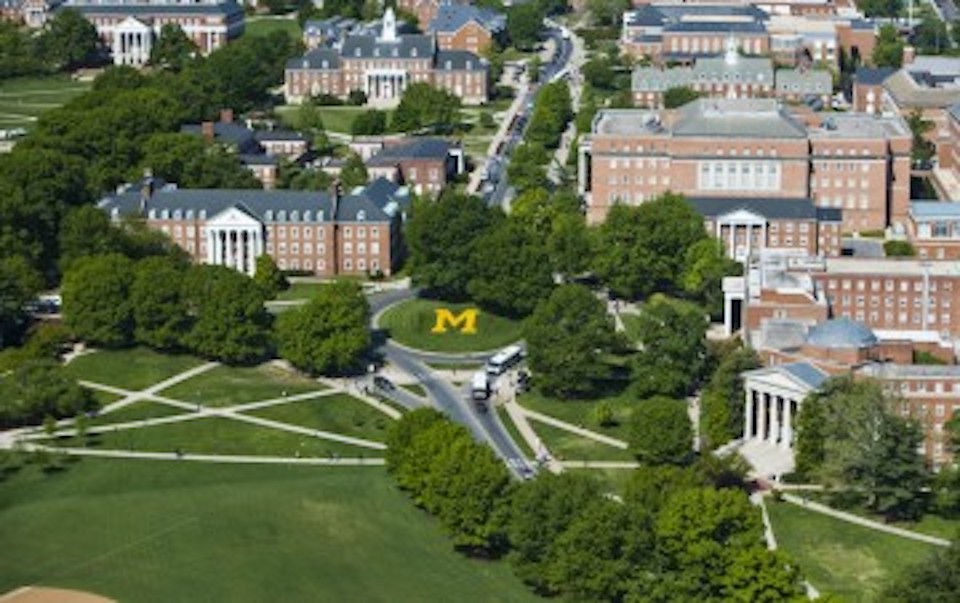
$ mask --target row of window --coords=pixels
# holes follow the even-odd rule
[[[851,290],[855,288],[858,291],[866,291],[867,287],[866,283],[866,279],[858,279],[855,281],[848,279],[839,280],[835,279],[827,279],[827,289],[836,289],[839,287],[844,290]],[[910,283],[913,283],[913,291],[918,293],[924,291],[923,281],[919,279],[899,280],[899,291],[905,293],[910,291]],[[897,288],[896,281],[889,279],[883,281],[882,287],[885,291],[892,292]],[[881,280],[877,279],[870,280],[870,291],[881,291]],[[944,291],[953,291],[953,284],[951,280],[944,280],[943,285]],[[937,281],[930,281],[929,286],[929,292],[938,292]],[[949,300],[949,297],[944,296],[944,300]]]
[[[712,161],[708,162],[700,162],[698,172],[698,190],[755,190],[775,191],[781,189],[781,171],[779,162],[769,161]]]
[[[883,305],[888,308],[894,306],[894,300],[893,296],[885,296],[883,300]],[[907,298],[899,297],[897,303],[900,308],[905,308],[909,305]],[[881,304],[879,296],[871,296],[870,306],[877,307]],[[945,298],[939,306],[946,310],[952,306],[949,298]],[[841,303],[845,305],[850,305],[852,298],[848,295],[841,295]],[[865,306],[865,296],[860,295],[855,298],[857,306]],[[913,308],[920,308],[922,304],[921,298],[913,298]],[[936,298],[930,298],[928,301],[930,307],[934,309],[938,306]],[[831,295],[830,299],[835,299]]]
[[[894,320],[894,314],[890,312],[886,312],[883,316],[883,324],[890,325],[896,323],[901,325],[912,324],[918,327],[923,324],[923,316],[919,313],[908,314],[907,312],[899,312]],[[860,322],[865,322],[868,315],[862,311],[858,311],[852,315],[848,312],[841,313],[841,316],[848,318],[855,319]],[[947,313],[940,314],[940,324],[948,327],[951,322],[951,315]],[[875,325],[880,323],[880,316],[878,312],[870,312],[869,317],[870,323]],[[930,313],[927,317],[927,323],[932,325],[937,323],[937,315]]]

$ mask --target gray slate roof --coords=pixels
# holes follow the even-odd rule
[[[842,317],[829,320],[816,326],[808,333],[807,342],[811,345],[827,348],[852,348],[859,349],[873,346],[878,342],[877,338],[870,328],[849,318]]]
[[[808,362],[796,362],[780,365],[779,368],[785,371],[792,376],[814,389],[818,389],[829,377],[827,374]]]
[[[434,55],[434,42],[432,37],[425,35],[398,35],[396,41],[392,42],[383,41],[374,35],[354,35],[346,37],[341,52],[341,57],[350,59],[363,58],[400,58],[404,59],[417,58],[428,58]]]
[[[817,207],[816,209],[818,222],[842,222],[842,208]]]
[[[778,69],[775,74],[776,90],[781,93],[815,94],[820,95],[832,93],[832,75],[826,70],[813,69],[809,70],[785,69]]]
[[[694,33],[698,32],[721,33],[762,33],[766,32],[766,27],[762,22],[756,21],[747,21],[743,22],[731,21],[682,21],[665,25],[663,32],[675,32]]]
[[[464,51],[437,51],[436,56],[435,67],[441,70],[464,71],[483,71],[486,67],[486,62],[476,55],[470,52]]]
[[[783,110],[776,100],[770,99],[754,98],[750,99],[699,99],[686,105],[679,109],[679,117],[672,129],[673,136],[706,137],[718,137],[733,136],[738,137],[803,139],[807,137],[806,129],[798,121]]]
[[[861,67],[856,70],[854,78],[856,82],[866,85],[881,85],[886,78],[895,73],[896,69],[888,67],[875,68],[867,67]]]
[[[687,198],[687,202],[701,215],[707,218],[715,218],[741,209],[758,214],[768,219],[815,220],[817,216],[817,212],[812,200],[807,198],[778,198],[695,197]]]
[[[182,14],[199,15],[225,15],[229,17],[242,17],[244,13],[242,6],[233,0],[226,0],[216,3],[181,3],[173,4],[110,2],[109,0],[99,3],[77,2],[69,0],[58,5],[57,9],[71,8],[84,15],[121,14],[139,17],[146,15],[178,15]]]
[[[450,4],[441,5],[434,19],[427,27],[427,33],[454,33],[472,20],[493,34],[498,33],[505,28],[506,20],[505,16],[492,10],[470,5]]]
[[[391,165],[401,160],[416,159],[429,159],[444,160],[448,155],[452,146],[450,142],[439,138],[415,138],[407,142],[385,147],[368,160],[367,165]]]
[[[239,152],[252,154],[261,150],[259,145],[255,139],[253,131],[238,123],[226,122],[216,122],[213,124],[214,130],[214,141],[220,143],[236,147]],[[190,134],[199,136],[202,135],[202,124],[186,124],[181,127],[181,133]]]
[[[286,69],[304,69],[317,70],[326,69],[335,70],[340,68],[341,64],[340,59],[340,55],[336,50],[328,48],[318,48],[308,52],[303,56],[291,59],[286,64]]]

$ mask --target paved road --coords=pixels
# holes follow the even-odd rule
[[[434,361],[443,359],[441,355],[417,352],[406,349],[387,341],[380,340],[377,351],[386,362],[416,378],[426,391],[436,407],[453,420],[467,427],[479,441],[487,443],[508,465],[515,474],[522,477],[524,473],[532,470],[519,447],[511,438],[494,411],[480,412],[470,400],[467,384],[458,389],[440,377],[426,364],[426,360]],[[391,305],[416,296],[417,290],[404,290],[372,294],[368,298],[371,309],[371,314],[374,318]],[[389,394],[392,399],[396,395],[408,397],[418,406],[423,406],[422,402],[410,395],[395,390]],[[454,356],[452,361],[463,360]]]

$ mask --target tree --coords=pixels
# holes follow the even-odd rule
[[[459,112],[461,104],[459,97],[447,91],[422,82],[416,82],[407,87],[393,116],[392,125],[395,131],[406,132],[418,131],[426,128],[437,129],[442,126],[448,128],[460,121]]]
[[[467,291],[473,300],[483,307],[499,314],[515,317],[523,317],[529,315],[540,300],[548,296],[554,285],[550,262],[542,240],[513,220],[508,220],[483,235],[477,241],[472,259],[473,275],[467,286]]]
[[[472,259],[480,238],[494,227],[503,217],[502,213],[486,206],[478,197],[444,194],[435,201],[417,201],[407,225],[406,239],[409,253],[411,273],[414,283],[428,290],[430,294],[450,301],[466,299],[467,295],[467,284],[473,276]]]
[[[623,14],[632,4],[627,0],[588,0],[587,5],[592,16],[593,23],[600,26],[615,26],[619,24]]]
[[[34,299],[43,286],[42,276],[34,269],[26,259],[20,256],[12,256],[0,259],[0,349],[18,343],[29,323],[29,318],[25,310],[26,304]]]
[[[564,277],[572,277],[585,273],[591,263],[592,257],[591,237],[583,216],[578,213],[564,213],[559,215],[554,219],[552,229],[547,238],[547,251],[550,258],[554,272]]]
[[[691,466],[664,465],[642,465],[630,473],[624,492],[624,502],[634,508],[644,509],[655,516],[664,505],[668,498],[681,491],[710,485],[701,473]]]
[[[92,66],[98,59],[100,40],[94,25],[75,9],[66,8],[57,11],[49,21],[38,39],[41,54],[47,63],[58,70],[72,71],[80,67]]]
[[[779,551],[772,551],[758,545],[743,550],[734,555],[726,573],[722,578],[721,585],[727,601],[743,603],[792,601],[798,603],[808,600],[798,567],[789,558]]]
[[[180,348],[192,324],[184,299],[183,282],[186,270],[184,265],[167,257],[151,257],[137,262],[130,290],[130,300],[135,325],[134,336],[138,342],[160,350],[174,350]]]
[[[908,566],[883,590],[877,600],[883,603],[941,603],[960,600],[960,546],[955,542],[951,547],[939,548],[925,560]]]
[[[899,34],[895,26],[891,24],[881,26],[873,52],[872,59],[874,64],[878,67],[887,67],[900,68],[903,57],[904,43]]]
[[[324,287],[304,306],[281,314],[277,319],[276,334],[279,355],[300,369],[312,374],[340,374],[357,366],[371,343],[370,333],[367,327],[369,315],[369,306],[360,286],[353,282],[339,281]]]
[[[863,11],[869,17],[885,17],[894,18],[898,16],[902,8],[902,0],[861,0],[858,4],[858,8]]]
[[[707,317],[700,308],[689,302],[672,299],[656,294],[644,307],[637,319],[637,331],[639,335],[641,348],[634,358],[633,369],[633,387],[637,396],[643,398],[658,394],[675,397],[685,396],[699,380],[705,357],[705,335],[708,324]]]
[[[387,117],[386,112],[374,109],[370,109],[360,114],[356,117],[351,125],[351,134],[355,136],[380,135],[387,131]]]
[[[710,316],[716,318],[722,317],[724,310],[724,299],[722,285],[724,277],[742,274],[742,264],[729,258],[724,251],[722,242],[710,237],[699,241],[687,249],[682,284],[684,290],[702,304]]]
[[[369,181],[369,176],[365,164],[358,154],[352,153],[347,159],[340,173],[340,181],[347,192],[358,186],[365,186]]]
[[[935,127],[932,121],[925,119],[923,115],[918,109],[914,109],[908,117],[907,121],[912,133],[912,148],[911,157],[914,162],[922,165],[930,162],[936,152],[935,146],[931,141],[927,139],[927,134]]]
[[[667,89],[664,93],[664,107],[668,109],[672,109],[680,107],[699,98],[700,94],[689,86],[675,86]]]
[[[176,71],[180,71],[196,54],[197,48],[193,41],[187,37],[179,25],[172,23],[166,23],[161,27],[159,39],[155,41],[151,49],[150,61],[152,65]]]
[[[85,257],[115,253],[124,253],[125,249],[122,231],[111,224],[110,218],[103,210],[91,205],[85,205],[69,211],[60,223],[58,239],[60,251],[60,269],[65,272],[78,260]]]
[[[257,257],[254,278],[254,282],[262,288],[265,298],[272,299],[276,297],[278,293],[289,288],[289,282],[283,272],[279,270],[277,264],[269,254],[264,254]]]
[[[232,269],[222,266],[200,265],[190,267],[184,281],[184,294],[189,314],[194,317],[194,324],[183,340],[189,349],[202,356],[233,364],[246,364],[264,359],[270,351],[270,316],[264,307],[265,298],[259,287],[253,286],[250,278]]]
[[[911,257],[916,255],[915,249],[909,241],[890,240],[885,242],[883,246],[886,257]]]
[[[143,157],[138,168],[131,176],[136,177],[148,170],[155,176],[177,184],[185,188],[237,188],[246,189],[261,188],[261,184],[249,169],[240,162],[236,154],[218,145],[210,144],[201,137],[188,134],[163,132],[153,135],[143,144]]]
[[[951,27],[951,35],[953,39],[953,43],[957,46],[960,46],[960,19],[956,19],[953,23]]]
[[[606,90],[614,89],[615,73],[613,70],[613,62],[608,58],[602,56],[590,60],[583,65],[581,72],[585,81],[595,88]]]
[[[539,42],[542,26],[542,16],[536,3],[531,2],[513,6],[508,9],[506,23],[507,34],[513,46],[521,50],[531,50]]]
[[[919,24],[915,28],[911,41],[921,55],[936,55],[944,53],[950,46],[950,37],[948,33],[946,23],[942,20],[932,11],[927,11],[922,17]]]
[[[540,387],[548,393],[565,397],[583,397],[596,393],[601,383],[608,375],[608,368],[604,361],[604,355],[611,352],[616,343],[614,324],[603,303],[588,289],[581,285],[564,285],[555,289],[551,295],[540,303],[524,326],[524,337],[528,343],[529,364]]]
[[[669,193],[637,207],[619,204],[612,207],[605,222],[598,230],[594,268],[600,278],[615,295],[628,298],[638,298],[656,291],[670,291],[680,289],[688,249],[706,237],[702,219],[689,205],[682,196]]]
[[[555,542],[568,528],[573,520],[588,507],[599,495],[598,483],[588,476],[569,472],[557,475],[545,472],[536,479],[525,483],[511,495],[506,529],[511,551],[509,558],[518,576],[541,594],[550,594],[546,576],[546,561]]]
[[[38,425],[45,417],[62,418],[73,416],[78,413],[96,409],[99,405],[90,390],[80,387],[75,380],[68,378],[60,365],[52,360],[27,362],[0,381],[0,427],[6,428],[27,425]]]
[[[741,436],[744,422],[743,409],[745,396],[741,374],[745,371],[760,367],[759,359],[753,349],[738,346],[726,353],[701,394],[700,402],[700,435],[703,449],[710,450],[718,448],[731,440]]]
[[[631,418],[630,443],[631,450],[640,462],[647,464],[685,464],[692,456],[693,433],[685,402],[662,397],[655,397],[639,403]]]
[[[64,277],[62,285],[63,313],[66,325],[72,330],[76,337],[91,344],[109,347],[122,347],[131,344],[134,326],[130,296],[130,288],[133,281],[133,263],[126,257],[116,254],[86,257],[74,263]]]
[[[849,493],[860,493],[868,509],[894,519],[916,518],[920,512],[927,478],[923,458],[917,451],[924,438],[919,424],[895,414],[896,400],[887,397],[879,384],[873,381],[854,381],[848,378],[836,378],[826,382],[819,392],[807,397],[801,407],[798,424],[798,468],[830,487],[838,487]]]
[[[18,25],[8,21],[1,21],[0,26],[0,79],[4,79],[29,75],[44,73],[47,69],[37,49],[35,40],[25,28],[21,29]]]
[[[507,167],[507,173],[510,183],[520,192],[537,188],[546,188],[549,184],[546,174],[545,165],[549,160],[549,156],[541,144],[522,143],[515,150]]]

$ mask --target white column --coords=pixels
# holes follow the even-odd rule
[[[737,227],[736,223],[728,223],[729,243],[729,256],[732,260],[736,258],[736,243]]]
[[[205,240],[206,242],[206,264],[214,264],[215,262],[214,252],[215,242],[213,230],[207,227]]]
[[[754,230],[754,225],[748,223],[745,228],[746,232],[746,258],[749,259],[752,251],[752,242]]]
[[[257,256],[255,246],[255,231],[251,229],[247,231],[247,254],[249,259],[249,263],[247,272],[250,276],[254,275],[256,267],[256,258]]]
[[[759,416],[758,418],[759,428],[757,432],[757,439],[765,440],[768,436],[769,426],[768,414],[770,398],[769,394],[765,392],[760,393],[759,408]]]
[[[753,410],[755,402],[756,392],[751,388],[746,389],[744,428],[743,439],[746,440],[753,438]]]
[[[226,231],[225,235],[226,243],[226,265],[231,268],[236,268],[236,257],[235,253],[236,249],[233,242],[235,233],[232,229]]]
[[[788,449],[792,447],[792,411],[794,403],[792,399],[784,399],[784,417],[783,434],[781,444],[781,446]]]
[[[218,229],[211,229],[212,231],[214,244],[213,249],[213,264],[218,265],[222,264],[223,251],[221,238],[222,232]]]
[[[771,396],[771,422],[769,442],[776,443],[780,440],[780,413],[782,398],[781,396]]]

